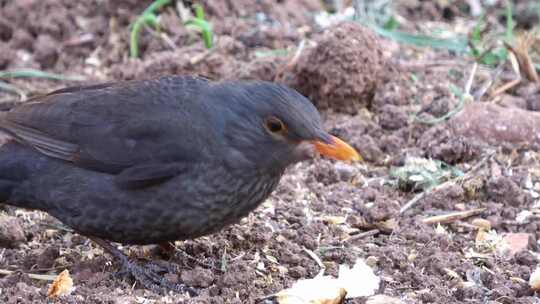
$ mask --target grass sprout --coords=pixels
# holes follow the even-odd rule
[[[136,20],[132,27],[130,35],[130,55],[133,59],[139,57],[139,43],[140,33],[143,26],[150,26],[157,30],[159,29],[159,25],[157,17],[155,13],[157,10],[171,2],[170,0],[155,0],[151,5],[146,8],[143,12]]]
[[[467,51],[467,40],[465,37],[445,38],[441,38],[420,34],[413,34],[397,30],[399,27],[399,22],[393,14],[393,8],[392,1],[388,0],[365,1],[357,0],[354,3],[355,13],[354,20],[370,28],[382,37],[393,40],[399,43],[413,45],[419,47],[431,47],[437,49],[444,49],[454,51],[458,53],[463,53]]]
[[[505,34],[499,33],[493,35],[485,25],[484,15],[481,16],[469,35],[469,39],[468,43],[471,55],[478,63],[490,66],[496,66],[504,62],[508,59],[508,51],[500,41],[501,40],[507,43],[510,43],[515,40],[513,31],[515,26],[515,22],[512,17],[513,11],[511,3],[508,0],[505,12],[506,19]],[[496,41],[492,41],[494,37]]]
[[[410,44],[419,47],[431,47],[437,49],[444,49],[454,51],[458,53],[463,53],[467,51],[467,39],[458,37],[454,38],[439,38],[426,35],[416,34],[412,34],[401,31],[391,30],[386,29],[382,26],[371,24],[368,26],[373,29],[378,34],[383,37],[393,40],[399,43]]]
[[[211,24],[205,19],[205,15],[203,7],[199,5],[194,6],[195,13],[195,17],[189,20],[184,23],[185,26],[194,28],[200,31],[206,48],[210,49],[213,45],[213,33]]]
[[[138,58],[140,54],[139,44],[140,34],[143,27],[147,26],[159,32],[159,24],[156,12],[158,10],[164,6],[169,4],[172,0],[156,0],[144,10],[142,14],[137,18],[132,27],[130,35],[130,56],[133,58]],[[185,22],[183,26],[192,27],[200,31],[206,48],[210,49],[213,45],[213,33],[211,24],[205,19],[205,15],[203,7],[199,5],[194,5],[195,17]]]

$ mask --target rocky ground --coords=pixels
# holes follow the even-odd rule
[[[499,88],[516,78],[509,60],[496,69],[474,64],[473,57],[451,51],[414,47],[386,39],[355,22],[339,22],[321,13],[326,9],[318,0],[202,1],[208,21],[213,25],[214,46],[207,50],[198,32],[183,26],[182,15],[190,13],[188,0],[164,7],[159,14],[160,30],[142,29],[140,43],[141,58],[129,58],[129,26],[151,2],[130,0],[112,1],[0,1],[0,72],[28,68],[64,75],[64,79],[0,77],[27,97],[69,85],[127,79],[138,79],[167,74],[198,74],[214,79],[262,79],[285,83],[308,95],[323,114],[327,128],[356,147],[366,160],[361,164],[344,164],[320,159],[291,168],[271,198],[240,223],[214,235],[175,244],[176,248],[170,261],[180,265],[181,272],[164,274],[168,279],[181,281],[199,290],[197,298],[174,294],[157,294],[114,276],[117,266],[101,249],[81,236],[64,229],[55,219],[41,212],[4,208],[0,217],[0,303],[252,303],[291,286],[296,281],[317,276],[323,265],[327,275],[336,275],[340,265],[352,265],[359,258],[367,261],[382,282],[376,293],[389,296],[399,303],[540,303],[528,280],[540,261],[540,84],[525,79],[506,91]],[[408,22],[402,22],[405,29],[415,29],[417,24],[432,24],[460,31],[470,29],[473,19],[456,6],[444,6],[442,1],[405,1],[395,9]],[[68,268],[75,285],[74,292],[55,300],[46,298],[50,279]],[[134,258],[161,259],[153,247],[122,247]],[[0,106],[6,109],[19,101],[17,95],[0,89]],[[349,299],[345,303],[389,303],[361,297]],[[521,30],[527,30],[530,19],[517,22]],[[460,88],[467,93],[458,97],[451,88]],[[447,119],[437,119],[460,108]]]

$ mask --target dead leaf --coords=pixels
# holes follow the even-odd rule
[[[364,260],[360,259],[357,259],[354,266],[351,268],[345,265],[340,265],[338,278],[339,284],[345,288],[347,292],[347,298],[364,297],[373,295],[379,288],[380,282],[380,278],[375,274],[370,266],[366,264]]]
[[[529,238],[530,234],[526,233],[509,233],[504,235],[503,240],[507,243],[508,247],[507,247],[509,251],[512,256],[519,252],[520,252],[527,249],[529,242]]]
[[[463,280],[459,274],[451,269],[447,268],[443,268],[444,272],[452,279],[456,280],[460,282],[464,281]]]
[[[532,60],[529,54],[529,50],[534,42],[534,35],[530,33],[526,33],[517,37],[517,41],[515,46],[512,46],[507,43],[505,43],[506,48],[515,56],[519,65],[519,71],[530,81],[540,83],[540,79],[537,73]]]
[[[390,233],[397,228],[398,228],[398,223],[396,219],[395,218],[391,218],[384,221],[382,221],[375,223],[375,226],[381,231]]]
[[[479,229],[476,236],[475,240],[475,244],[476,248],[480,248],[486,241],[488,238],[488,231],[483,229]]]
[[[499,234],[493,229],[487,231],[483,229],[479,229],[476,236],[475,242],[475,246],[476,250],[477,250],[483,254],[491,254],[496,253],[502,256],[506,255],[508,251],[508,247],[507,243],[503,240],[503,236]]]
[[[69,271],[66,269],[59,274],[50,286],[46,295],[50,298],[56,298],[61,296],[70,294],[73,290],[73,281],[69,274]]]
[[[338,278],[320,275],[312,279],[300,280],[290,288],[273,295],[279,304],[334,304],[343,303],[344,299],[364,296],[365,297],[373,295],[379,288],[380,278],[374,274],[373,270],[361,259],[357,259],[355,264],[351,269],[346,265],[340,265]]]
[[[531,275],[529,280],[529,284],[532,289],[536,291],[540,291],[540,266],[536,268],[536,269]]]
[[[448,235],[448,233],[444,227],[445,226],[440,225],[440,223],[437,223],[437,225],[435,229],[435,233],[438,235]]]
[[[346,218],[342,216],[329,216],[331,215],[323,217],[325,218],[323,219],[330,224],[334,225],[338,225],[342,224],[346,222]]]
[[[345,289],[339,285],[337,280],[329,276],[319,276],[312,279],[302,280],[297,281],[291,288],[283,290],[276,295],[276,299],[279,304],[339,304],[343,302],[347,293]]]

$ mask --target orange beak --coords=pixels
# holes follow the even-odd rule
[[[331,143],[327,143],[317,140],[312,142],[316,149],[318,153],[329,158],[342,161],[363,161],[362,157],[358,154],[356,150],[348,144],[340,139],[334,136],[330,136]]]

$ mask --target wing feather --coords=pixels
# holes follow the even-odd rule
[[[192,162],[200,158],[207,146],[211,134],[200,137],[194,136],[201,128],[206,110],[196,99],[202,88],[209,84],[206,80],[192,77],[171,76],[152,80],[88,86],[62,89],[47,95],[35,98],[30,101],[7,112],[0,113],[0,130],[6,132],[20,142],[34,148],[47,156],[71,162],[76,165],[94,170],[116,174],[127,168],[147,163]],[[203,118],[193,121],[192,116]]]

